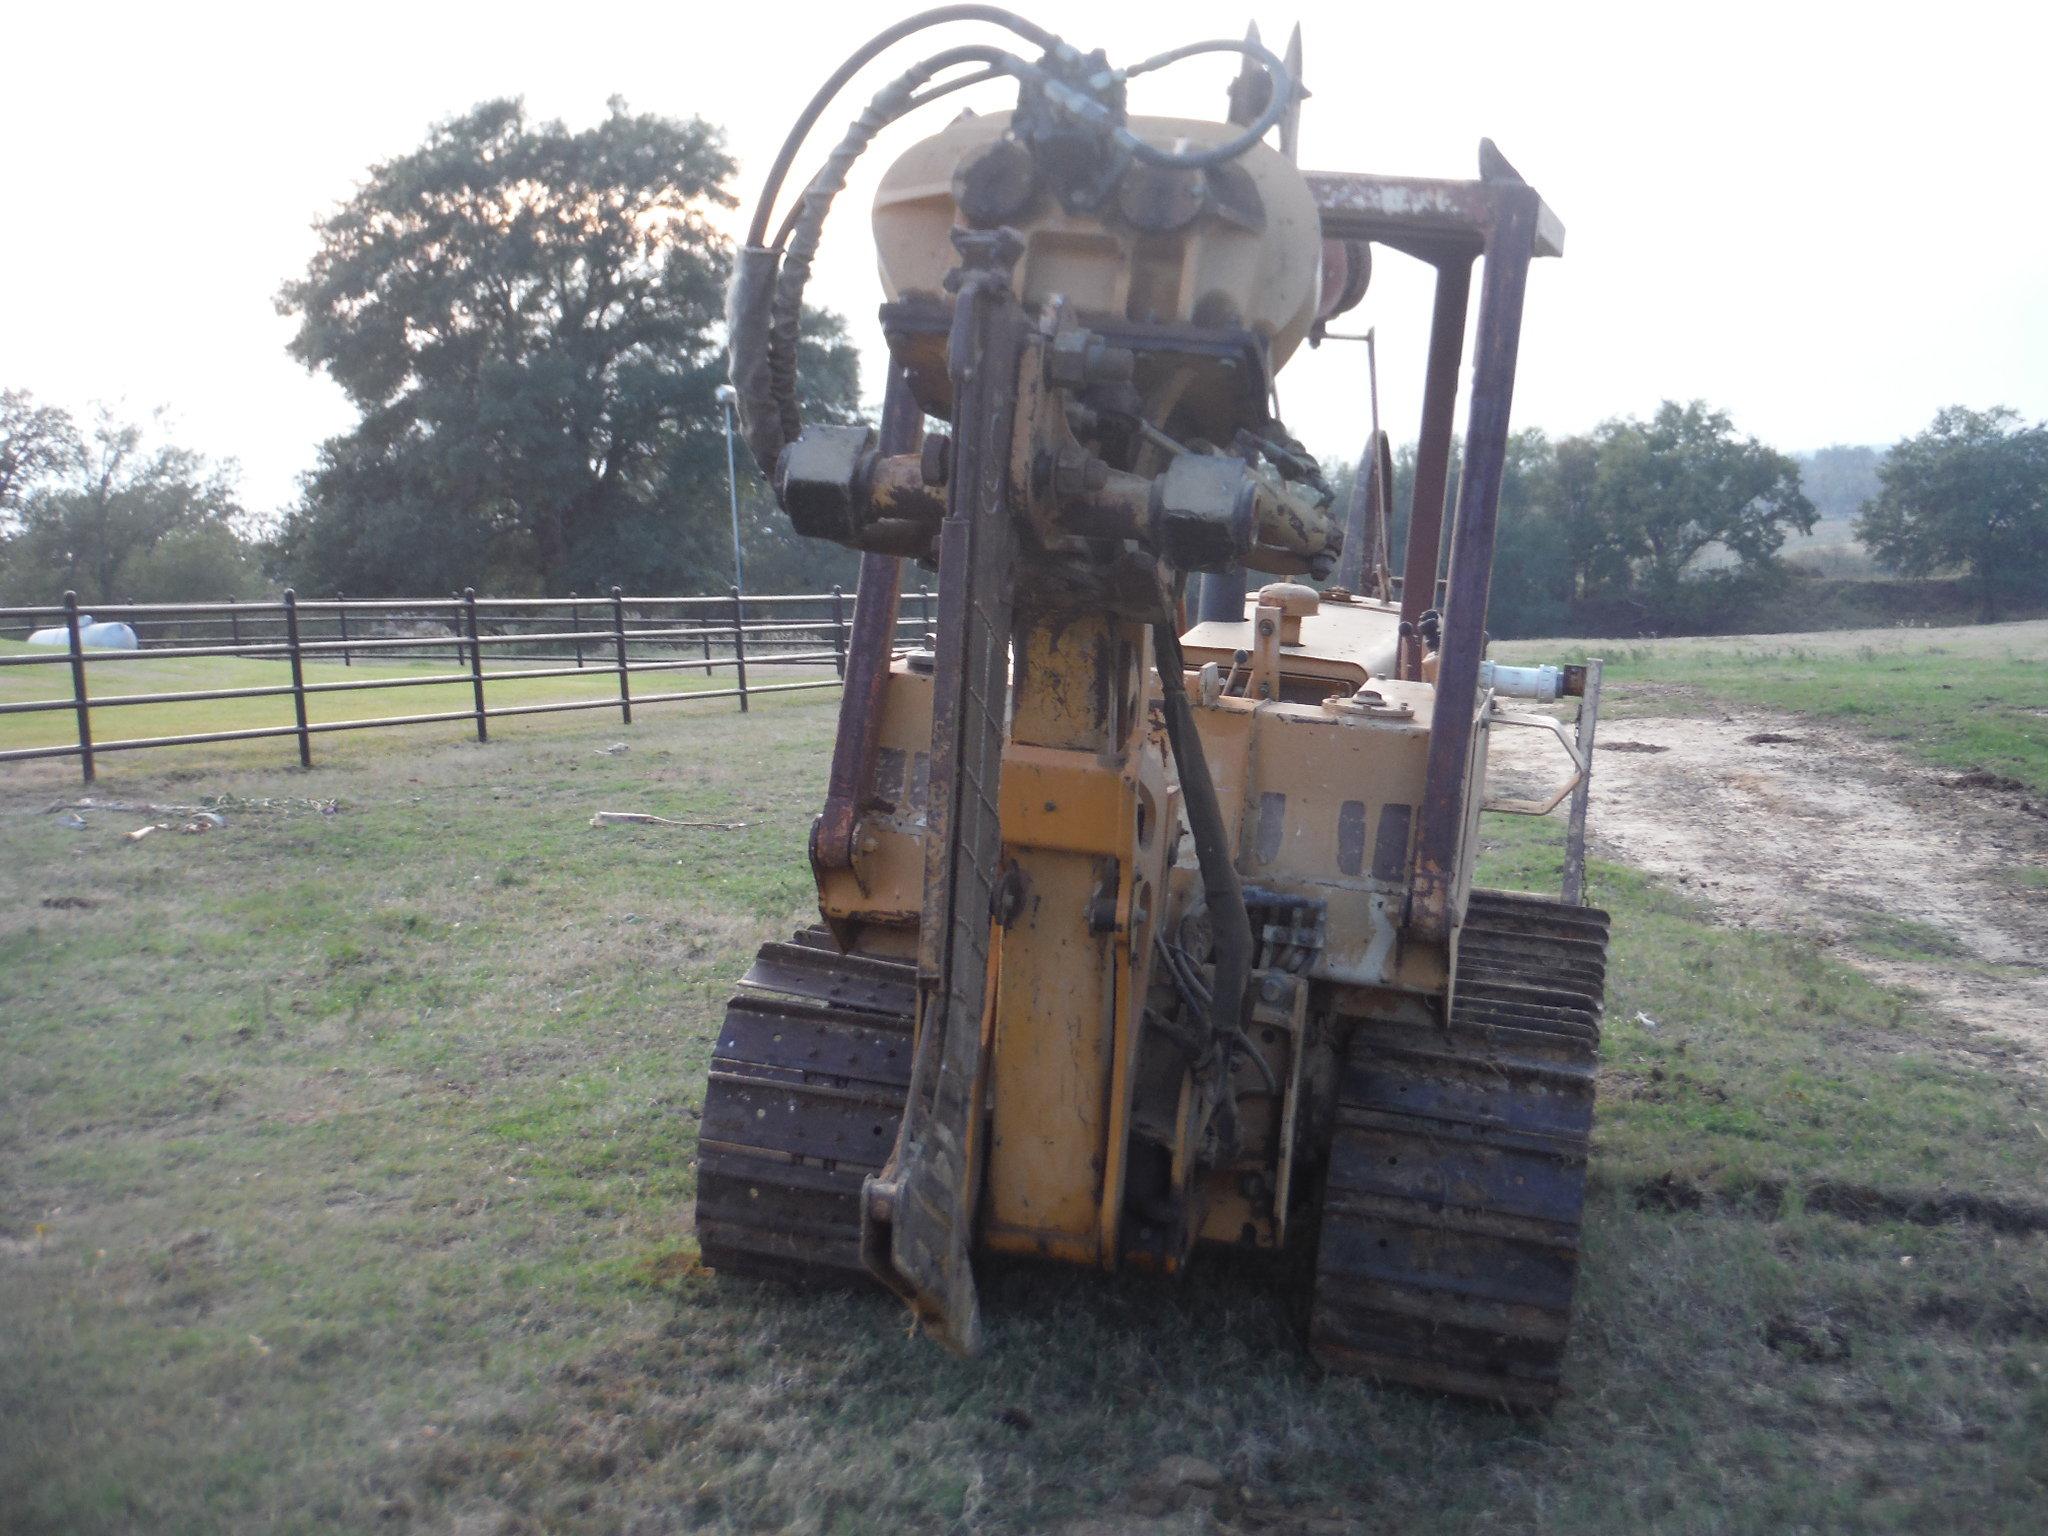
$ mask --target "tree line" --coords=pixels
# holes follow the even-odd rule
[[[0,600],[45,603],[67,587],[94,601],[214,599],[276,583],[372,597],[476,588],[507,594],[720,590],[732,579],[725,426],[714,392],[724,373],[722,296],[731,253],[714,217],[734,205],[732,163],[713,125],[634,112],[619,100],[589,129],[531,120],[518,100],[496,100],[433,127],[419,148],[372,167],[356,194],[319,223],[312,263],[276,295],[297,361],[339,384],[358,414],[355,426],[321,444],[294,503],[260,529],[236,499],[233,469],[166,442],[161,425],[127,422],[102,409],[85,425],[17,390],[0,395]],[[1738,431],[1726,413],[1701,402],[1666,401],[1646,418],[1617,418],[1581,435],[1516,434],[1504,479],[1492,614],[1495,633],[1626,633],[1711,628],[1735,606],[1790,582],[1781,551],[1823,516],[1852,516],[1866,548],[1896,573],[1965,575],[1985,617],[2048,596],[2048,428],[2005,410],[1950,409],[1889,451],[1833,447],[1798,461]],[[741,453],[741,520],[749,589],[771,592],[851,583],[855,562],[844,550],[795,537]],[[801,344],[808,420],[857,420],[857,356],[838,317],[810,312]],[[1413,448],[1397,456],[1394,549],[1404,548]]]
[[[1727,414],[1699,402],[1664,401],[1649,418],[1614,418],[1586,434],[1556,438],[1531,428],[1513,435],[1504,472],[1489,623],[1496,635],[1711,633],[1738,625],[1747,611],[1798,597],[1799,574],[1781,558],[1790,537],[1812,533],[1823,514],[1845,520],[1880,568],[1902,577],[1954,576],[1966,586],[1981,621],[2048,604],[2048,425],[2026,422],[2012,409],[1945,408],[1928,428],[1884,450],[1837,445],[1798,460],[1737,431]],[[1396,455],[1394,548],[1404,548],[1413,481],[1413,449]]]
[[[67,589],[89,602],[210,600],[258,591],[265,581],[256,527],[237,499],[235,467],[165,441],[160,419],[137,423],[101,406],[83,426],[68,413],[13,389],[0,391],[0,605],[50,605]]]

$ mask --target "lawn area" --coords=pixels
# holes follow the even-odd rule
[[[346,667],[334,660],[308,661],[304,667],[309,724],[469,711],[474,703],[466,662],[451,658],[365,662]],[[209,690],[291,687],[288,660],[232,657],[156,657],[143,653],[96,653],[88,662],[88,698]],[[287,693],[264,697],[92,707],[90,715],[95,742],[292,726],[295,712]],[[496,661],[486,650],[486,702],[490,710],[580,700],[617,704],[618,675],[593,641],[585,670],[576,675],[550,678],[522,677],[519,673],[572,665],[569,661]],[[74,711],[0,714],[0,750],[68,744],[77,741]],[[71,700],[70,673],[60,664],[0,667],[0,704],[46,699]],[[635,695],[732,689],[734,670],[723,663],[708,675],[700,666],[633,672],[628,686]],[[830,668],[765,665],[755,662],[749,687],[827,677]],[[280,736],[247,760],[294,759],[290,738]],[[16,642],[0,642],[0,657],[51,653]],[[222,746],[210,745],[199,760],[219,761]],[[383,685],[363,692],[333,686],[372,682]],[[331,737],[315,746],[316,758],[327,750]],[[417,681],[434,677],[457,678],[443,683]]]
[[[436,729],[343,736],[310,774],[220,747],[108,760],[101,798],[243,804],[217,832],[126,840],[136,816],[89,810],[79,831],[49,811],[77,793],[68,763],[0,768],[0,1527],[26,1533],[996,1531],[1215,1529],[1141,1519],[1127,1490],[1169,1454],[1205,1457],[1229,1476],[1213,1518],[1229,1531],[2014,1531],[2035,1529],[2048,1489],[2048,1092],[1909,1003],[1798,941],[1715,927],[1684,899],[1625,869],[1595,864],[1592,894],[1616,919],[1580,1311],[1563,1407],[1530,1420],[1316,1374],[1302,1351],[1286,1272],[1208,1261],[1182,1283],[1015,1266],[986,1271],[987,1354],[965,1363],[905,1334],[900,1307],[876,1294],[803,1295],[702,1273],[689,1236],[696,1120],[719,1011],[754,946],[810,916],[804,836],[824,789],[834,694],[652,714],[630,728],[582,715],[528,720],[482,747]],[[1490,883],[1555,889],[1557,826],[1495,817],[1485,858]],[[596,809],[640,809],[716,828],[589,827]]]
[[[1949,769],[1985,771],[2018,780],[2036,793],[2048,794],[2048,621],[2033,621],[1936,630],[1904,628],[1704,639],[1502,642],[1498,652],[1511,660],[1554,661],[1603,657],[1608,678],[1624,686],[1617,711],[1668,713],[1684,707],[1684,693],[1832,719]]]

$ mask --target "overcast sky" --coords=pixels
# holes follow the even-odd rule
[[[2048,198],[2042,193],[2042,69],[2048,7],[2029,5],[1491,5],[1439,1],[1269,10],[1256,18],[1276,47],[1297,18],[1307,38],[1302,162],[1320,168],[1470,177],[1480,136],[1494,137],[1568,229],[1564,261],[1539,263],[1529,298],[1515,421],[1563,433],[1693,395],[1729,409],[1739,426],[1790,450],[1897,438],[1952,401],[2048,416]],[[850,48],[912,6],[795,3],[373,4],[351,6],[43,4],[13,14],[0,120],[0,382],[74,408],[105,398],[137,414],[163,404],[191,447],[240,460],[252,510],[285,504],[317,441],[352,420],[338,390],[289,361],[272,295],[308,261],[314,220],[348,194],[370,164],[413,148],[429,124],[493,95],[523,95],[535,115],[588,124],[616,92],[638,108],[725,125],[747,200],[797,106]],[[1151,7],[1047,0],[1023,9],[1056,32],[1126,63],[1180,41],[1243,31],[1245,9],[1198,0]],[[1397,440],[1414,435],[1427,299],[1419,267],[1388,254],[1355,324],[1379,328],[1384,411]],[[1332,344],[1282,374],[1283,413],[1318,452],[1351,457],[1364,433],[1363,349]],[[886,158],[944,115],[881,142],[838,210],[812,290],[872,346],[877,287],[863,213]],[[1227,65],[1197,60],[1140,83],[1133,110],[1218,117]],[[861,90],[826,120],[834,135],[869,92]]]

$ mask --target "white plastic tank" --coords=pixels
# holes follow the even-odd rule
[[[82,646],[118,650],[137,650],[139,645],[135,630],[125,622],[96,622],[91,615],[79,614],[80,641]],[[36,630],[29,635],[27,644],[66,648],[70,645],[68,626],[59,625]]]

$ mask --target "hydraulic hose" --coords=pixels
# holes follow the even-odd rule
[[[920,12],[880,32],[850,55],[814,95],[792,127],[766,177],[746,239],[749,246],[762,246],[783,182],[805,138],[831,102],[859,70],[891,46],[916,32],[954,22],[987,22],[1007,29],[1048,53],[1065,47],[1060,38],[1005,8],[983,4],[951,4]]]
[[[1185,690],[1185,665],[1170,615],[1153,625],[1156,664],[1162,686],[1162,711],[1181,786],[1184,806],[1195,845],[1210,922],[1215,964],[1209,1022],[1213,1031],[1227,1036],[1242,1028],[1254,943],[1243,891],[1230,852],[1227,830]]]
[[[1272,83],[1270,98],[1258,118],[1232,139],[1203,150],[1173,151],[1159,149],[1125,130],[1119,130],[1118,138],[1138,161],[1170,169],[1208,170],[1239,158],[1284,118],[1299,88],[1286,64],[1260,44],[1250,40],[1220,39],[1184,45],[1156,55],[1120,73],[1125,81],[1189,57],[1212,53],[1235,53],[1246,56],[1265,69]]]
[[[738,421],[750,452],[771,481],[781,449],[801,433],[802,421],[798,395],[797,360],[805,290],[827,216],[852,167],[878,132],[920,104],[919,90],[936,75],[963,64],[982,64],[992,73],[1030,74],[1035,66],[990,45],[972,44],[949,49],[919,63],[878,91],[809,183],[791,219],[786,246],[780,250],[751,241],[739,254],[728,299],[729,347]]]
[[[992,65],[986,68],[936,84],[918,93],[907,104],[903,112],[905,116],[958,91],[1012,74],[1011,70]],[[771,244],[772,249],[779,251],[785,249],[804,208],[800,199],[786,214]]]
[[[802,431],[797,362],[806,287],[826,218],[853,165],[882,129],[920,107],[965,87],[1006,74],[1034,82],[1099,114],[1103,105],[1041,67],[987,43],[951,48],[919,63],[878,92],[831,152],[769,244],[766,235],[789,168],[817,119],[858,71],[893,44],[920,31],[952,22],[984,22],[1007,28],[1065,67],[1080,59],[1059,37],[998,6],[962,4],[933,8],[880,32],[846,59],[800,113],[765,179],[745,245],[736,258],[727,311],[730,370],[740,431],[763,474],[773,480],[781,450]],[[1266,70],[1274,88],[1257,120],[1225,143],[1197,151],[1166,151],[1146,143],[1121,125],[1119,110],[1106,126],[1135,159],[1157,166],[1195,170],[1220,165],[1240,156],[1283,118],[1298,89],[1287,67],[1261,45],[1248,41],[1217,40],[1186,45],[1152,57],[1127,72],[1107,72],[1089,83],[1091,91],[1202,53],[1231,52],[1248,56]],[[937,75],[963,64],[981,64],[978,72],[925,89]]]

